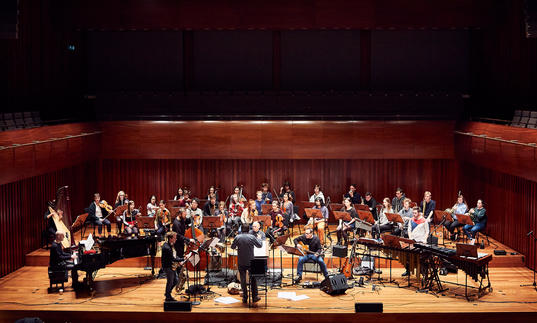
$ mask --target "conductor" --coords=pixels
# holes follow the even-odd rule
[[[258,295],[258,291],[256,279],[251,276],[250,265],[251,262],[254,258],[254,247],[262,248],[262,243],[253,235],[248,233],[249,229],[249,224],[246,223],[242,225],[241,232],[238,236],[236,236],[231,246],[232,249],[238,249],[238,267],[240,278],[241,286],[243,293],[243,297],[242,299],[243,303],[247,303],[248,299],[248,292],[246,278],[246,271],[250,272],[251,289],[253,302],[257,302],[261,299]]]

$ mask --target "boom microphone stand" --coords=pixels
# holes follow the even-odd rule
[[[536,274],[536,267],[535,265],[537,261],[537,238],[534,234],[534,232],[532,229],[527,235],[528,238],[533,238],[534,246],[534,255],[533,262],[534,260],[533,277],[533,283],[531,284],[521,284],[520,286],[522,287],[533,286],[536,291],[537,291]],[[528,252],[529,250],[529,239],[528,241]]]

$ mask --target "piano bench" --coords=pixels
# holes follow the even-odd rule
[[[48,267],[48,272],[49,280],[50,284],[48,289],[48,293],[57,292],[60,288],[64,290],[64,283],[68,281],[68,272],[66,268],[54,268]]]

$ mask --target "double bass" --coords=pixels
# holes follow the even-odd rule
[[[206,251],[200,248],[201,245],[205,239],[203,232],[199,229],[195,227],[192,222],[190,226],[185,232],[185,236],[186,238],[195,240],[195,242],[189,242],[185,254],[189,254],[191,252],[197,253],[199,256],[199,261],[198,265],[194,265],[189,261],[186,262],[186,266],[189,271],[204,270],[207,268],[207,256]]]

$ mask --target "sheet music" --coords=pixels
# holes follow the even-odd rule
[[[94,244],[94,240],[92,234],[91,232],[86,240],[81,240],[80,243],[84,245],[86,251],[87,250],[91,250]]]
[[[260,248],[254,247],[254,257],[268,257],[268,249],[267,240],[263,240],[262,243],[262,247]]]

